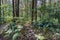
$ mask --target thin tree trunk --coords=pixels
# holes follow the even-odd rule
[[[0,1],[0,26],[1,24],[1,0]]]
[[[33,18],[31,20],[33,25],[33,20],[35,23],[37,20],[37,0],[32,0],[32,12],[31,16],[32,14],[31,18]],[[34,21],[34,20],[35,20],[36,21]]]
[[[44,15],[45,11],[46,4],[46,0],[42,0],[41,6],[43,7],[41,10],[41,17]]]
[[[1,16],[1,0],[0,1],[0,18]]]
[[[15,12],[14,7],[15,9],[14,4],[14,0],[12,0],[13,12],[13,22],[15,22],[15,17],[14,19],[15,15]]]
[[[13,20],[15,23],[16,19],[15,17],[19,17],[19,0],[12,0],[13,10]]]
[[[32,9],[31,20],[32,23],[30,24],[33,24],[34,14],[34,0],[32,0]]]
[[[15,4],[16,12],[16,17],[19,17],[19,0],[15,0]]]
[[[37,21],[37,0],[35,0],[34,3],[34,19],[36,23]]]
[[[28,22],[28,0],[25,0],[25,16],[27,19]]]
[[[49,0],[50,6],[51,4],[51,0]]]
[[[4,24],[4,8],[2,8],[2,14],[3,20],[2,20]],[[2,6],[4,4],[4,0],[2,0],[1,4],[2,2]]]

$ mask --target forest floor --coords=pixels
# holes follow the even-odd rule
[[[4,25],[3,23],[0,27],[0,30],[3,30],[8,27],[9,24],[4,23]]]
[[[42,38],[46,38],[48,40],[60,40],[60,35],[59,37],[60,34],[59,33],[55,33],[48,31],[44,32],[41,30],[39,30],[43,32],[39,32],[38,34],[35,34],[36,37],[42,39]],[[0,30],[4,30],[9,26],[9,22],[8,24],[4,24],[0,26]]]

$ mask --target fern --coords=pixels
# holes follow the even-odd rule
[[[12,38],[12,40],[16,40],[18,38],[19,34],[20,33],[15,33]]]

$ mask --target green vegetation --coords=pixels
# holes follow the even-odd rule
[[[38,1],[40,0],[0,0],[0,39],[3,40],[1,39],[6,40],[59,40],[60,38],[60,7],[58,1],[57,3],[55,2],[50,1],[47,3],[46,4],[46,0]],[[40,2],[42,3],[39,3]]]

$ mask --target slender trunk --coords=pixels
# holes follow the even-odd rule
[[[42,5],[41,13],[41,17],[44,15],[46,6],[46,0],[42,0],[41,7]]]
[[[25,16],[27,19],[26,20],[28,21],[28,0],[25,0]]]
[[[16,12],[16,17],[19,17],[19,0],[15,0],[15,4]]]
[[[12,0],[13,10],[13,17],[15,17],[14,10],[14,0]]]
[[[14,0],[12,0],[13,12],[13,22],[15,22],[15,17],[14,19],[15,15],[15,12],[14,7],[15,9],[14,4]]]
[[[49,0],[49,4],[51,5],[51,0]]]
[[[37,21],[37,0],[35,0],[34,3],[34,19],[36,23]]]
[[[0,26],[1,24],[1,0],[0,1]]]
[[[31,20],[33,25],[33,21],[36,22],[37,20],[37,0],[32,0],[32,12],[31,16],[32,14],[31,18],[33,18]]]
[[[2,8],[2,14],[3,22],[4,24],[4,8]],[[2,0],[2,6],[4,4],[4,0]]]
[[[34,13],[34,0],[32,0],[32,9],[31,20],[31,21],[33,25]]]
[[[1,16],[1,0],[0,1],[0,18]]]
[[[19,17],[19,0],[12,0],[13,10],[13,20],[15,23],[16,19],[15,17]]]

